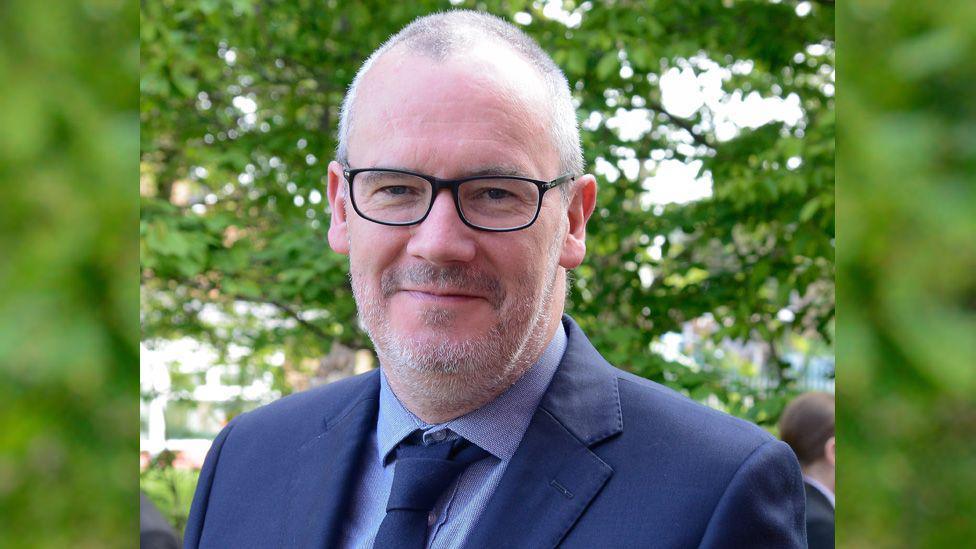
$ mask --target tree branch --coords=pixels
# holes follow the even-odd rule
[[[290,306],[284,304],[273,300],[269,300],[264,302],[273,305],[292,318],[296,320],[299,324],[318,336],[324,339],[329,339],[329,335],[325,333],[322,329],[302,318],[297,311],[293,310]]]
[[[697,144],[711,148],[715,148],[705,138],[693,130],[693,125],[689,121],[676,116],[666,111],[660,103],[650,101],[647,105],[652,110],[665,116],[673,124],[687,131],[692,138]]]
[[[770,356],[771,361],[775,367],[774,371],[776,376],[777,385],[777,389],[781,388],[783,384],[784,378],[783,366],[778,352],[777,351],[774,339],[772,337],[766,342],[769,348]]]
[[[277,308],[286,315],[294,319],[300,325],[322,339],[332,339],[332,337],[320,328],[305,319],[292,307],[277,300],[224,293],[216,286],[206,286],[202,284],[183,279],[173,279],[179,284],[183,285],[202,292],[207,293],[215,289],[225,297],[237,301],[243,301],[251,303],[269,304]],[[147,282],[149,277],[144,274],[141,278],[142,283]]]

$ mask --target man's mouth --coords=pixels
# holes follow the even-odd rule
[[[474,304],[478,300],[483,300],[496,310],[500,309],[505,298],[505,294],[498,279],[485,272],[455,267],[435,268],[429,265],[422,264],[392,268],[383,273],[381,284],[381,291],[384,298],[391,298],[394,294],[401,293],[421,303],[434,304]]]
[[[417,299],[448,302],[451,301],[463,301],[477,299],[484,299],[484,297],[461,289],[427,288],[402,288],[401,291]]]

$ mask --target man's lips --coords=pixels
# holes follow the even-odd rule
[[[460,301],[476,299],[486,299],[482,296],[466,292],[463,290],[424,288],[401,288],[401,291],[415,298],[419,299],[439,301]]]

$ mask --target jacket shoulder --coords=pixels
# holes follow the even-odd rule
[[[635,429],[650,435],[652,431],[658,436],[666,436],[674,442],[685,442],[695,447],[722,448],[722,452],[715,455],[737,456],[740,460],[758,447],[775,439],[771,434],[754,424],[697,402],[666,386],[611,366],[617,379],[624,416],[624,429]]]
[[[655,451],[677,455],[687,453],[712,465],[736,466],[758,447],[774,439],[769,433],[749,422],[708,407],[658,383],[622,370],[609,363],[590,342],[576,323],[567,315],[562,319],[569,339],[561,367],[552,386],[573,406],[583,403],[589,406],[589,414],[608,414],[602,410],[613,407],[621,436],[615,445],[635,454],[652,446]],[[588,400],[578,394],[584,392],[597,395]]]
[[[269,436],[276,438],[288,437],[294,440],[304,440],[317,434],[340,419],[360,401],[378,398],[378,369],[369,372],[289,395],[243,414],[235,419],[235,435],[258,435],[262,438],[252,438],[267,441]]]

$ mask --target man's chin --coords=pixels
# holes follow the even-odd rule
[[[406,326],[394,326],[393,329],[396,339],[415,345],[421,344],[438,346],[446,344],[451,345],[462,345],[485,340],[490,332],[490,328],[483,328],[467,319],[460,317],[443,316],[434,314],[420,318]]]
[[[473,311],[459,310],[453,307],[445,307],[427,306],[402,312],[392,311],[390,322],[391,327],[396,334],[405,340],[422,340],[433,337],[440,341],[445,339],[457,342],[486,337],[498,320],[484,311],[477,310]]]

